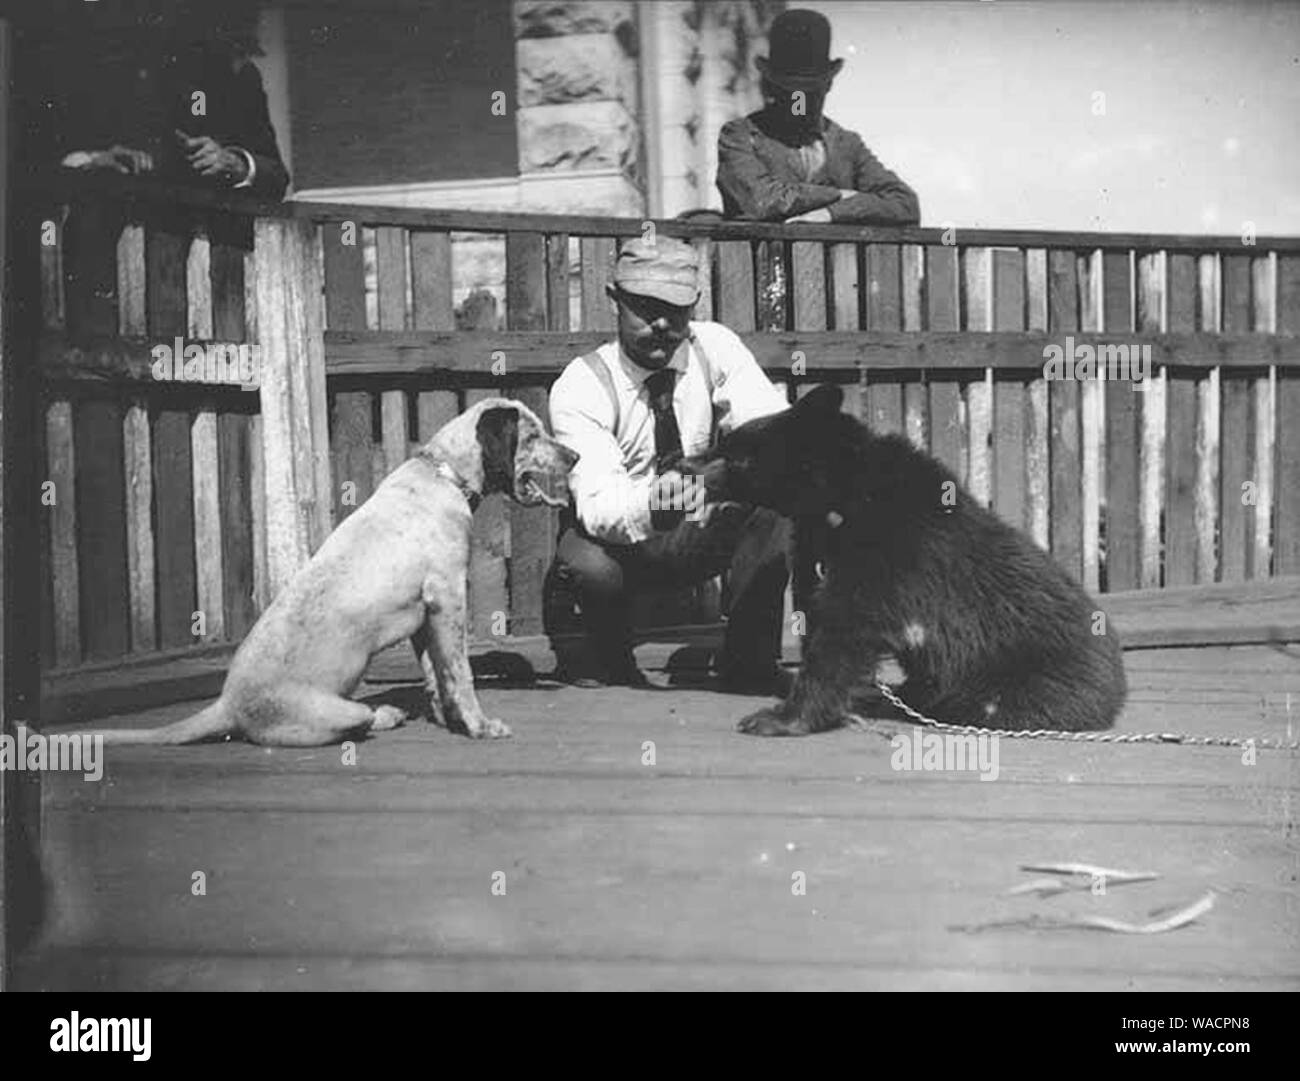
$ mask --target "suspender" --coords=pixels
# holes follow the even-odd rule
[[[581,359],[591,370],[601,384],[611,403],[613,414],[612,432],[617,436],[620,414],[617,391],[612,376],[598,350],[585,355]],[[692,327],[688,341],[694,346],[693,352],[697,355],[702,366],[704,379],[711,396],[717,385],[714,380],[716,369],[712,364],[699,338]]]
[[[583,362],[587,364],[601,384],[610,401],[613,412],[612,432],[616,435],[618,427],[619,415],[619,405],[617,393],[612,376],[598,351],[594,351],[581,357]]]

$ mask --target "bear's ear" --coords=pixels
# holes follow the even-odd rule
[[[837,384],[822,384],[813,389],[798,401],[795,408],[798,413],[822,417],[839,413],[843,402],[843,391]]]

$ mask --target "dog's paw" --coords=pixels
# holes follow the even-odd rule
[[[477,739],[499,739],[511,737],[512,733],[510,728],[500,720],[495,718],[482,717],[472,722],[465,722],[465,729],[470,738]]]
[[[404,711],[394,705],[384,704],[373,708],[373,720],[370,727],[370,731],[382,731],[394,729],[404,724],[407,718]]]
[[[485,720],[483,729],[479,738],[498,739],[510,738],[513,735],[511,729],[504,723],[500,720],[495,718],[489,718]]]
[[[738,731],[746,734],[762,736],[800,736],[807,735],[811,729],[797,717],[793,718],[783,716],[773,708],[765,708],[745,717],[737,726]]]

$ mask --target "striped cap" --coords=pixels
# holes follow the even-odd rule
[[[614,272],[614,281],[619,288],[631,293],[652,297],[673,305],[685,307],[695,304],[699,294],[699,269],[696,251],[690,244],[671,237],[656,237],[652,240],[639,237],[626,242],[620,250]]]

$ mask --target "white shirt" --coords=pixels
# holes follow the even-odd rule
[[[824,139],[819,137],[810,144],[802,145],[798,148],[805,175],[805,180],[811,182],[816,174],[826,164],[826,145]]]
[[[550,389],[550,417],[555,439],[581,456],[568,479],[580,522],[590,535],[616,544],[640,543],[654,532],[651,522],[650,486],[655,474],[654,416],[644,382],[652,372],[633,363],[614,340],[600,347],[596,354],[610,375],[617,401],[617,411],[608,389],[580,356],[568,365]],[[767,379],[753,356],[736,334],[718,322],[690,322],[693,337],[682,343],[667,366],[682,373],[675,383],[673,407],[686,457],[700,453],[712,445],[715,411],[720,430],[725,433],[748,421],[784,410],[788,405],[784,395]],[[707,385],[705,372],[711,376],[713,387]]]

